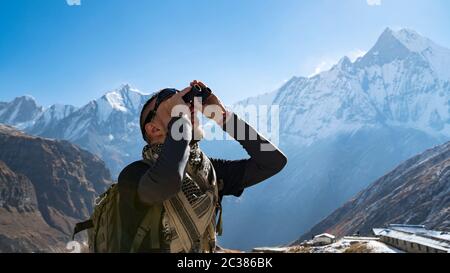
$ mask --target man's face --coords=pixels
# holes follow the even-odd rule
[[[161,124],[158,121],[158,117],[155,117],[152,122],[151,122],[145,126],[145,130],[147,137],[151,143],[163,143],[167,134],[171,132]],[[197,101],[189,106],[189,113],[186,113],[191,120],[193,135],[193,140],[197,140],[197,141],[202,139],[204,134],[201,126],[200,125],[199,115],[200,115],[202,104],[198,101]],[[148,115],[150,111],[154,109],[156,102],[156,98],[147,106],[143,114],[144,117]],[[187,105],[182,105],[185,107]]]

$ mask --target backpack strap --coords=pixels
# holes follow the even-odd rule
[[[160,249],[160,236],[159,232],[162,213],[162,204],[157,204],[159,205],[154,205],[149,208],[140,225],[138,228],[135,236],[131,246],[130,252],[134,253],[138,252],[145,238],[150,232],[151,246],[152,249]]]
[[[76,234],[83,231],[94,227],[93,221],[90,218],[89,220],[82,222],[76,224],[74,228],[74,230],[72,236],[72,240],[74,240]]]

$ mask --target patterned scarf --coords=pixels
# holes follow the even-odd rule
[[[220,208],[217,183],[214,169],[210,161],[199,148],[198,143],[190,144],[190,153],[188,162],[186,168],[186,174],[182,183],[182,190],[169,200],[164,201],[163,231],[167,240],[170,245],[170,252],[174,253],[181,252],[214,252],[216,245],[216,226],[215,222],[216,214],[216,209]],[[163,144],[145,145],[142,154],[144,159],[154,163],[158,160],[159,155],[164,148]]]

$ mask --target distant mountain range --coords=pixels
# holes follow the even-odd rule
[[[249,249],[261,245],[274,245],[289,242],[309,229],[371,183],[391,170],[405,160],[429,148],[447,142],[450,136],[450,69],[450,51],[413,31],[405,29],[397,31],[386,29],[372,48],[362,57],[353,62],[345,57],[329,70],[312,77],[294,77],[279,89],[271,93],[241,101],[234,106],[277,104],[280,108],[280,145],[289,157],[288,165],[282,173],[266,182],[248,191],[238,200],[225,199],[223,247]],[[149,96],[125,85],[117,90],[110,92],[80,108],[59,105],[46,108],[39,106],[29,97],[18,98],[8,103],[0,103],[0,122],[12,125],[28,133],[52,138],[68,140],[100,156],[106,163],[114,178],[126,164],[139,158],[143,144],[139,130],[138,118],[140,109]],[[211,141],[201,144],[209,156],[233,158],[240,157],[243,153],[239,145]]]
[[[11,125],[23,130],[29,134],[58,139],[67,140],[80,146],[101,157],[116,178],[124,166],[139,158],[144,143],[140,135],[139,122],[139,114],[142,107],[150,95],[143,94],[127,85],[123,85],[119,89],[112,91],[80,108],[69,105],[53,105],[47,108],[37,105],[36,101],[30,96],[19,97],[8,103],[0,103],[0,123]]]
[[[87,219],[92,211],[95,198],[99,193],[103,192],[108,185],[112,183],[110,174],[101,159],[78,147],[66,141],[58,141],[27,135],[9,126],[0,125],[0,252],[60,252],[65,250],[66,243],[69,242],[75,222]]]
[[[429,150],[408,160],[361,192],[307,232],[296,243],[309,239],[314,235],[326,232],[339,236],[350,235],[357,233],[364,235],[371,234],[372,228],[383,227],[395,223],[423,225],[430,229],[441,230],[450,230],[450,142]]]

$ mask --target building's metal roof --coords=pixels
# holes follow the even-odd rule
[[[373,233],[377,236],[383,236],[401,240],[427,246],[445,251],[450,251],[450,233],[441,231],[427,230],[424,226],[404,225],[391,225],[386,228],[374,228]]]
[[[326,233],[322,233],[324,234],[321,234],[314,236],[314,239],[318,238],[325,237],[332,239],[333,239],[337,238],[333,235]]]

